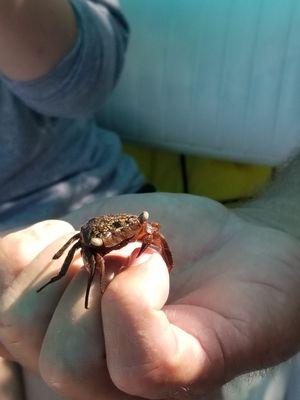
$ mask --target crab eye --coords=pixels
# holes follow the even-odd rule
[[[149,213],[147,211],[143,211],[138,217],[138,218],[141,223],[144,222],[149,219]]]
[[[90,241],[92,245],[97,246],[95,247],[99,247],[103,245],[103,240],[100,238],[96,237],[92,237]]]

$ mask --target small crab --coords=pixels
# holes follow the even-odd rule
[[[104,256],[114,250],[120,249],[131,242],[138,241],[143,242],[136,257],[140,256],[150,245],[158,248],[170,272],[173,267],[173,262],[172,255],[167,242],[163,235],[159,231],[160,225],[155,222],[147,222],[149,218],[149,212],[143,211],[140,215],[120,214],[99,216],[91,219],[85,224],[81,228],[80,232],[71,237],[54,255],[52,259],[58,259],[71,244],[75,242],[69,251],[58,274],[36,291],[39,292],[52,283],[60,279],[66,274],[77,249],[81,249],[81,254],[86,268],[89,272],[89,276],[87,286],[85,298],[85,308],[88,308],[88,302],[90,289],[97,267],[100,271],[101,281],[100,280],[101,292],[103,293],[105,289],[104,285],[105,273],[105,263]]]

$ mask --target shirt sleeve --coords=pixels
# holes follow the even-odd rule
[[[2,77],[9,89],[27,105],[35,111],[48,116],[72,118],[81,118],[90,116],[96,112],[112,90],[122,69],[129,31],[128,26],[115,0],[69,0],[76,14],[78,36],[75,44],[69,53],[46,75],[30,81],[20,81],[12,80]]]

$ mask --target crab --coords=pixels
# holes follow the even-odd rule
[[[77,250],[81,248],[81,253],[85,267],[89,273],[85,297],[85,308],[88,308],[90,288],[94,278],[96,270],[99,269],[100,273],[100,283],[101,293],[103,294],[106,288],[105,281],[105,261],[104,256],[114,250],[120,249],[131,242],[138,241],[142,243],[137,255],[138,258],[150,245],[158,249],[166,264],[170,273],[173,267],[173,258],[167,242],[163,235],[159,232],[160,226],[157,222],[148,222],[149,214],[146,210],[138,215],[124,214],[115,214],[98,216],[91,219],[81,227],[80,231],[70,238],[53,256],[53,260],[59,259],[68,248],[73,244],[66,257],[58,274],[50,279],[47,283],[37,290],[38,293],[50,284],[61,279],[67,272]]]

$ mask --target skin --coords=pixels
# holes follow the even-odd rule
[[[25,400],[23,396],[23,390],[20,378],[21,369],[15,364],[1,358],[0,359],[0,386],[1,400]]]
[[[76,22],[73,10],[68,0],[53,0],[49,1],[31,0],[0,0],[0,71],[10,78],[17,80],[28,80],[35,79],[49,72],[57,63],[71,48],[75,42],[77,34]]]
[[[299,350],[300,306],[299,290],[300,276],[299,264],[300,254],[299,239],[254,217],[248,209],[255,210],[255,204],[241,210],[231,211],[211,200],[194,196],[163,194],[121,196],[98,203],[69,217],[76,226],[92,215],[124,211],[135,213],[143,208],[150,211],[150,220],[159,221],[173,251],[176,266],[170,278],[162,258],[152,249],[137,259],[132,254],[134,244],[120,250],[106,258],[108,267],[117,271],[120,266],[126,266],[109,285],[101,299],[96,277],[92,288],[90,309],[83,308],[87,272],[74,263],[67,277],[37,294],[35,290],[58,269],[62,259],[49,265],[49,260],[54,253],[73,233],[71,226],[61,221],[44,222],[2,239],[2,281],[7,280],[2,289],[0,316],[0,337],[5,350],[24,366],[38,372],[54,390],[71,399],[118,399],[142,397],[157,399],[168,398],[209,398],[220,398],[216,391],[221,384],[244,372],[274,365],[290,357]],[[12,254],[16,258],[13,263],[10,258]]]

